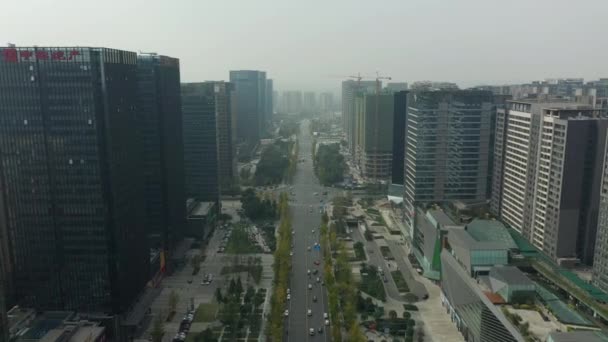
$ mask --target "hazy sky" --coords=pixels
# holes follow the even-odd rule
[[[452,81],[464,86],[486,83],[510,83],[557,77],[582,77],[589,79],[608,76],[608,0],[419,0],[324,0],[244,0],[240,1],[218,0],[26,0],[22,1],[0,0],[0,44],[71,46],[100,46],[159,53],[181,58],[182,81],[195,81],[227,79],[229,69],[262,69],[275,79],[275,89],[339,90],[340,75],[360,74],[373,76],[377,70],[397,81],[435,80]]]

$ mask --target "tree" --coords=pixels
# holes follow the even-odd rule
[[[397,319],[398,316],[396,311],[394,310],[390,310],[388,314],[389,318],[389,319],[393,320]]]
[[[152,342],[162,342],[163,337],[165,333],[164,326],[163,317],[162,319],[162,314],[158,313],[155,318],[153,322],[153,325],[151,333]]]
[[[224,300],[223,295],[221,289],[221,288],[217,287],[215,293],[215,297],[218,303],[222,303]]]
[[[179,295],[174,291],[176,290],[172,290],[169,296],[169,305],[171,312],[176,312],[177,305],[179,301]]]

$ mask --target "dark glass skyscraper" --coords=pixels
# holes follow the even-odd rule
[[[185,83],[181,85],[184,141],[184,159],[186,179],[186,192],[188,197],[200,201],[219,202],[217,139],[216,126],[216,107],[215,86],[213,82],[204,83]]]
[[[0,47],[0,167],[12,256],[16,297],[20,303],[44,310],[49,309],[107,312],[123,312],[145,285],[149,275],[149,254],[143,222],[143,190],[141,174],[141,149],[136,135],[137,81],[137,55],[132,52],[102,48],[68,47]]]
[[[230,71],[230,82],[235,85],[236,95],[237,127],[237,139],[240,141],[247,141],[251,143],[258,143],[265,128],[266,96],[265,94],[267,86],[266,81],[266,73],[262,71],[246,70],[239,70],[237,71]]]
[[[404,185],[404,160],[406,123],[407,101],[407,91],[399,91],[394,93],[394,106],[393,129],[392,167],[391,178],[391,184]]]
[[[138,56],[137,64],[138,76],[138,123],[143,144],[143,154],[144,166],[143,170],[146,217],[146,230],[155,245],[162,246],[165,250],[169,250],[181,236],[186,224],[186,205],[184,173],[184,154],[183,149],[179,59],[153,54],[143,54]]]

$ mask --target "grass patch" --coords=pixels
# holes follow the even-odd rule
[[[364,248],[364,246],[362,242],[356,242],[353,247],[354,248],[355,256],[355,261],[365,261],[366,259],[366,254]]]
[[[216,320],[216,316],[218,308],[218,304],[214,303],[204,303],[200,304],[196,311],[194,318],[194,322],[212,322]]]
[[[242,254],[261,253],[262,251],[260,247],[256,244],[249,238],[249,234],[243,225],[236,225],[233,229],[230,237],[227,243],[225,252],[231,254]]]
[[[383,282],[378,271],[374,266],[364,265],[361,269],[361,282],[359,285],[359,289],[364,292],[371,296],[384,301],[386,300],[386,295],[384,287]]]
[[[397,287],[400,292],[409,292],[409,288],[401,272],[397,270],[398,271],[392,271],[391,274],[395,283]]]
[[[263,269],[263,265],[234,265],[232,266],[225,266],[221,268],[220,274],[222,275],[234,273],[247,272],[254,280],[256,284],[259,284],[262,275]]]

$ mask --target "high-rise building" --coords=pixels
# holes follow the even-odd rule
[[[282,104],[283,106],[283,111],[289,114],[299,114],[303,111],[302,93],[299,91],[285,91],[282,96],[283,96]]]
[[[404,178],[405,188],[404,202],[409,213],[413,213],[415,203],[425,203],[457,200],[472,203],[478,203],[486,200],[490,146],[491,124],[493,112],[492,93],[484,91],[466,90],[447,90],[445,91],[413,91],[409,93],[408,101],[405,158],[405,174]]]
[[[391,178],[391,184],[394,184],[404,186],[405,141],[406,127],[407,101],[407,91],[399,91],[394,93],[393,127],[392,165]]]
[[[273,116],[274,108],[274,101],[273,96],[274,90],[273,85],[273,81],[272,79],[268,79],[267,78],[266,83],[265,98],[266,96],[265,105],[266,109],[265,110],[265,125],[268,125],[269,122],[271,122]]]
[[[234,103],[235,97],[234,86],[230,83],[222,81],[212,81],[203,83],[213,87],[216,119],[217,148],[219,180],[220,189],[229,189],[234,182],[236,175],[236,156],[233,127],[233,120],[235,108]]]
[[[598,212],[603,156],[608,120],[600,117],[599,110],[573,103],[553,102],[540,99],[508,101],[508,109],[500,110],[497,120],[497,131],[503,130],[502,137],[497,134],[495,154],[503,156],[502,167],[494,173],[502,181],[500,195],[493,194],[491,207],[499,209],[500,216],[504,221],[557,262],[567,259],[578,259],[587,265],[592,263]]]
[[[273,112],[275,112],[279,110],[279,102],[280,104],[279,92],[276,90],[274,90],[274,86],[273,84],[272,101],[272,108]]]
[[[138,73],[138,122],[143,145],[143,169],[146,221],[146,228],[152,246],[170,250],[182,236],[186,225],[186,201],[185,192],[181,104],[179,59],[153,54],[140,54],[137,61]]]
[[[334,104],[333,93],[329,92],[324,92],[320,94],[319,103],[320,110],[321,114],[328,114],[333,112],[334,108]]]
[[[188,198],[192,198],[200,202],[219,202],[218,155],[216,125],[216,95],[214,81],[205,83],[185,83],[181,85],[184,145],[184,157],[186,181],[186,193]]]
[[[361,81],[347,80],[342,82],[342,111],[343,129],[346,134],[346,138],[351,155],[355,156],[355,144],[354,140],[355,132],[354,118],[355,114],[355,96],[360,92],[374,92],[376,88],[376,81]]]
[[[316,112],[317,108],[317,104],[316,93],[314,92],[304,92],[303,101],[303,110],[308,113],[312,113]]]
[[[597,286],[604,291],[608,293],[608,136],[606,139],[606,146],[604,146],[604,157],[602,173],[602,181],[600,191],[600,197],[598,221],[596,238],[594,250],[593,271],[593,284]]]
[[[141,147],[137,132],[137,54],[132,52],[103,48],[73,47],[10,47],[0,49],[0,169],[14,269],[15,294],[19,303],[42,310],[70,310],[119,313],[125,311],[144,287],[149,278],[149,251],[145,231]]]
[[[388,91],[395,92],[404,91],[408,90],[408,83],[406,82],[388,82],[385,87]]]
[[[371,180],[389,182],[391,174],[394,120],[394,98],[393,93],[384,91],[378,94],[368,93],[359,93],[355,99],[355,109],[354,120],[355,134],[354,139],[356,152],[355,159],[361,172],[362,176]]]
[[[258,143],[266,127],[265,119],[266,115],[266,72],[250,70],[238,70],[236,71],[230,71],[230,82],[234,85],[236,93],[236,113],[237,118],[236,122],[237,128],[236,136],[238,141],[246,141],[250,143]]]

